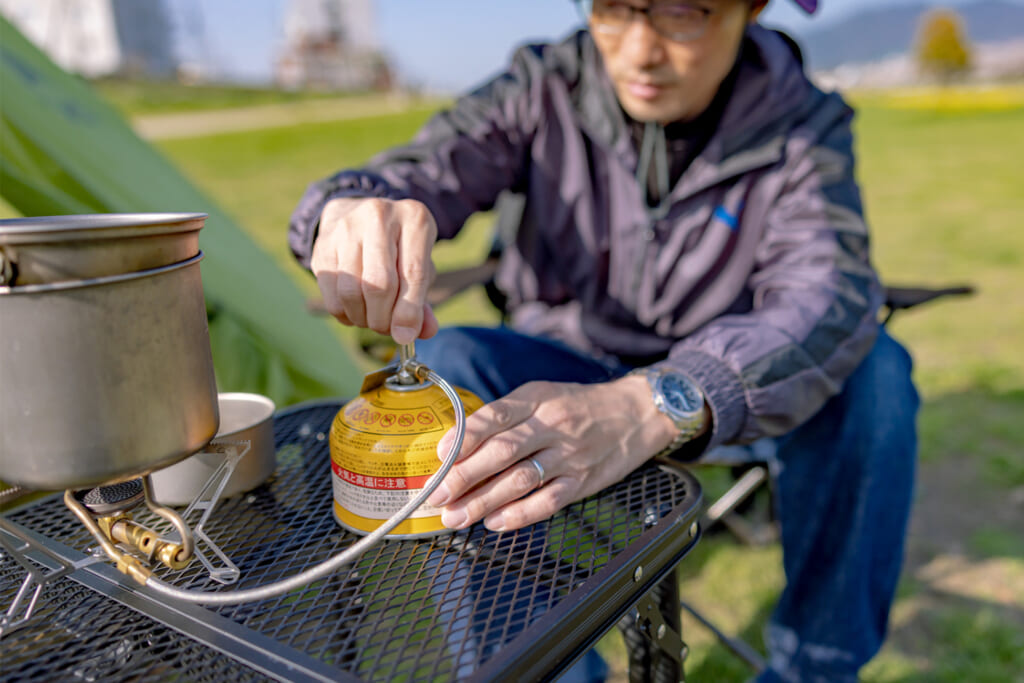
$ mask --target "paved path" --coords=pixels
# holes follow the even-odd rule
[[[140,136],[150,140],[195,137],[224,133],[247,131],[275,127],[358,118],[398,112],[429,101],[399,94],[375,94],[334,99],[308,100],[295,103],[270,104],[248,107],[168,114],[148,115],[134,117],[131,122],[133,127]]]

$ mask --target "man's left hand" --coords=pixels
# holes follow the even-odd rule
[[[676,430],[670,419],[655,408],[646,378],[629,375],[611,382],[589,385],[546,382],[532,382],[481,408],[467,418],[465,436],[457,462],[428,502],[444,508],[442,520],[447,527],[461,529],[483,518],[486,526],[495,531],[516,529],[548,518],[564,507],[621,480],[675,438]],[[439,457],[447,453],[455,434],[450,431],[438,444]],[[538,469],[529,460],[533,458],[541,465]]]

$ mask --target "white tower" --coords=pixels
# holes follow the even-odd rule
[[[312,39],[324,39],[333,37],[351,48],[362,50],[377,50],[379,46],[375,33],[372,0],[291,0],[286,11],[285,26],[285,39],[290,44]]]
[[[174,76],[178,64],[172,45],[171,29],[164,2],[156,0],[0,0],[0,11],[13,25],[63,69],[88,77],[99,77],[119,72],[162,77]]]
[[[290,88],[308,87],[350,90],[390,88],[391,76],[387,61],[381,53],[374,27],[372,0],[290,0],[286,14],[284,27],[285,37],[285,48],[276,65],[276,79],[280,85]]]
[[[111,0],[0,0],[0,13],[57,64],[67,71],[90,77],[107,75],[119,69],[122,57],[117,35]]]

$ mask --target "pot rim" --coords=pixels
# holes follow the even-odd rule
[[[29,217],[0,219],[0,245],[8,245],[91,240],[103,240],[121,237],[137,237],[199,231],[208,217],[207,213],[124,213],[120,214],[90,214]]]
[[[269,397],[262,394],[243,392],[218,392],[218,406],[231,402],[238,404],[242,403],[253,404],[261,409],[259,420],[251,421],[244,425],[227,431],[222,431],[225,425],[223,419],[212,441],[227,440],[240,433],[251,429],[272,420],[276,409],[276,403]]]

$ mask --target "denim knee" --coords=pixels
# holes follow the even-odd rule
[[[416,358],[448,380],[458,383],[462,379],[472,376],[475,367],[485,366],[495,362],[493,345],[487,343],[488,332],[487,328],[455,327],[442,327],[434,337],[426,340],[418,340],[416,344]]]
[[[873,387],[877,405],[882,408],[897,405],[908,408],[910,413],[915,413],[919,405],[919,397],[912,380],[912,358],[905,348],[882,328],[872,350],[854,374],[867,376],[867,385]]]
[[[842,393],[846,411],[843,438],[867,439],[879,443],[887,443],[888,447],[871,449],[891,454],[900,450],[911,455],[916,453],[916,420],[920,399],[912,380],[912,358],[905,348],[882,329],[872,350],[847,382]]]
[[[443,327],[432,339],[418,341],[416,347],[416,358],[451,384],[469,390],[487,403],[508,392],[509,387],[505,385],[500,375],[502,346],[499,336],[494,329],[470,327]]]
[[[882,330],[872,350],[844,384],[839,394],[831,398],[819,412],[798,428],[778,439],[780,458],[784,452],[792,450],[825,449],[839,457],[844,454],[862,458],[893,449],[912,450],[916,443],[916,416],[920,400],[911,378],[912,364],[911,357],[903,347]]]
[[[417,355],[420,360],[448,381],[471,391],[487,402],[503,396],[527,382],[539,380],[587,383],[612,379],[612,370],[600,361],[554,340],[522,334],[508,328],[455,327],[441,329],[435,337],[417,344]]]

